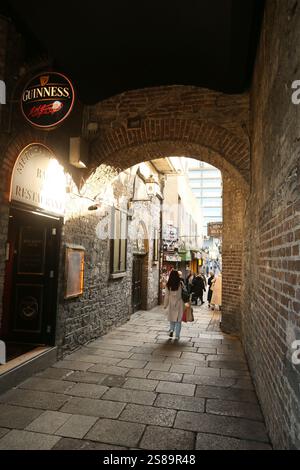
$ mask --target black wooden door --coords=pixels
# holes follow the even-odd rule
[[[8,330],[7,339],[16,342],[39,344],[54,344],[54,339],[57,303],[58,262],[60,241],[60,220],[53,217],[44,216],[34,213],[12,209],[10,213],[9,236],[9,256],[10,272],[6,274],[11,276],[9,284],[9,292],[5,292],[6,301],[10,303],[4,307]]]
[[[143,265],[143,261],[144,257],[142,256],[134,256],[133,259],[133,284],[132,282],[133,288],[132,296],[133,304],[133,310],[134,312],[141,309],[142,305],[142,287]]]

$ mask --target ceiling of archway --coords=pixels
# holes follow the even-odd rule
[[[221,91],[227,93],[240,93],[249,88],[259,33],[261,16],[264,0],[152,0],[148,2],[139,0],[122,1],[118,0],[101,1],[89,0],[78,4],[64,0],[53,0],[45,4],[35,0],[1,0],[0,12],[15,20],[18,30],[27,37],[27,58],[32,59],[36,51],[48,54],[54,61],[54,66],[68,74],[75,84],[80,98],[86,104],[91,104],[127,90],[138,89],[151,86],[160,86],[177,84],[198,86]]]

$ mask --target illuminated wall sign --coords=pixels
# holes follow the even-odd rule
[[[11,187],[10,200],[28,204],[54,214],[63,216],[65,208],[65,197],[66,179],[63,167],[59,164],[51,150],[42,144],[35,143],[29,145],[22,150],[15,164],[13,172]]]
[[[33,125],[40,128],[48,129],[58,125],[68,116],[72,109],[74,102],[74,89],[69,79],[60,73],[50,72],[37,75],[26,85],[23,91],[21,101],[21,106],[22,112],[26,119]]]

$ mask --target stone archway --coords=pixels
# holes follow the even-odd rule
[[[103,166],[111,167],[116,174],[134,165],[142,162],[174,155],[190,157],[208,162],[221,170],[223,177],[223,216],[224,222],[223,245],[223,305],[222,326],[225,331],[240,332],[241,303],[243,284],[243,263],[244,215],[249,188],[250,153],[248,132],[249,126],[249,95],[239,95],[231,96],[209,90],[182,86],[172,86],[126,92],[86,109],[84,132],[85,136],[92,139],[90,159],[91,169]],[[93,127],[98,129],[96,135],[89,132]]]

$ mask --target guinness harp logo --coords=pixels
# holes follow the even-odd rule
[[[49,79],[49,75],[47,76],[41,76],[40,79],[40,83],[41,87],[45,86],[48,83]]]
[[[60,124],[70,113],[73,107],[74,101],[74,90],[72,84],[68,78],[62,74],[54,72],[50,72],[37,75],[26,85],[23,91],[21,101],[21,106],[22,112],[27,121],[34,126],[39,128],[48,129],[52,128]]]

